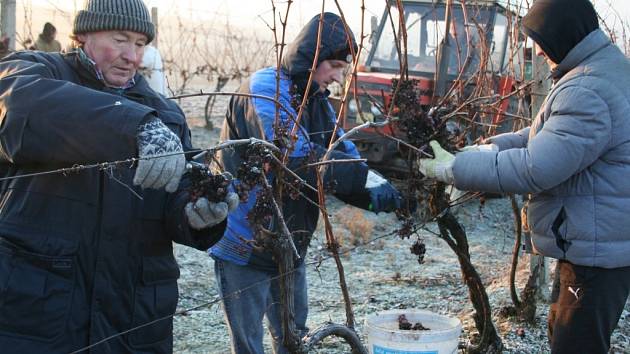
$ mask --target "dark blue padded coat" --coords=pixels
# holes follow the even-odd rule
[[[225,223],[204,231],[195,231],[188,228],[183,209],[189,199],[185,178],[178,192],[169,195],[162,190],[142,190],[132,184],[135,169],[126,166],[108,171],[93,169],[67,174],[54,174],[8,180],[0,182],[0,343],[1,353],[69,353],[126,330],[172,314],[175,310],[178,297],[177,281],[179,270],[171,249],[173,241],[205,250],[219,238],[225,227]],[[152,91],[140,75],[135,76],[135,86],[122,92],[108,90],[72,53],[65,57],[57,53],[19,52],[0,61],[0,177],[9,177],[83,164],[126,159],[137,156],[136,137],[138,125],[152,116],[157,116],[179,136],[185,149],[191,150],[190,133],[182,112],[177,105]],[[89,353],[172,353],[172,320],[166,319],[93,347]],[[128,188],[143,198],[136,197]]]

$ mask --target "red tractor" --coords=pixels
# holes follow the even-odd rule
[[[520,35],[517,26],[520,17],[495,1],[451,1],[429,0],[402,0],[407,40],[407,66],[410,79],[417,79],[420,96],[418,104],[428,110],[446,95],[454,95],[454,90],[463,97],[474,90],[481,82],[470,78],[484,77],[483,84],[487,92],[498,98],[493,107],[494,112],[476,115],[474,119],[485,120],[480,126],[493,127],[493,132],[512,129],[511,120],[505,119],[506,113],[514,110],[517,95],[508,96],[527,74],[525,62],[524,37]],[[394,117],[397,109],[390,106],[392,91],[392,80],[400,77],[401,67],[399,57],[403,50],[396,39],[400,34],[400,14],[395,1],[390,1],[379,23],[372,19],[373,31],[370,41],[372,45],[364,64],[359,67],[355,82],[350,82],[350,92],[344,108],[343,126],[346,131],[367,121],[379,122],[384,120],[384,113],[391,112]],[[401,157],[397,141],[386,138],[383,134],[401,136],[394,123],[384,128],[363,130],[353,138],[361,154],[374,167],[381,170],[407,171],[407,166]],[[485,135],[487,132],[478,132],[476,136]],[[448,91],[452,86],[459,89]],[[444,36],[448,28],[448,37]]]

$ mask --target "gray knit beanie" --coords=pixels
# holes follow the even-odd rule
[[[84,9],[79,11],[75,17],[73,31],[74,34],[113,30],[130,31],[145,34],[148,38],[148,42],[152,41],[155,35],[155,29],[150,17],[149,11],[142,0],[85,0]]]

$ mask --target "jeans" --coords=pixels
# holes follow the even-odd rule
[[[574,265],[566,261],[558,261],[553,288],[551,305],[548,317],[548,332],[552,354],[571,354],[575,353],[606,354],[610,347],[610,337],[616,327],[630,292],[630,267],[626,267],[611,269]]]
[[[273,341],[273,352],[279,354],[289,353],[282,344],[283,339],[280,312],[280,286],[279,279],[271,279],[278,275],[277,271],[272,272],[254,268],[249,266],[241,266],[215,258],[215,273],[219,293],[222,298],[222,304],[231,339],[232,353],[237,354],[263,354],[263,316],[266,315]],[[294,271],[294,311],[296,328],[301,336],[307,334],[306,321],[308,310],[307,287],[305,267],[303,263]]]

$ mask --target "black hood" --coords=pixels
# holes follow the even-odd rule
[[[314,60],[317,42],[320,14],[318,14],[309,21],[295,38],[292,43],[287,46],[286,51],[282,59],[282,67],[292,78],[308,76]],[[346,61],[351,52],[350,48],[352,47],[356,53],[357,47],[354,36],[350,30],[347,34],[342,20],[338,15],[331,13],[323,13],[323,24],[320,44],[321,45],[317,61],[317,65],[326,60],[336,59]]]
[[[557,64],[561,63],[568,53],[591,32],[599,28],[597,13],[589,0],[537,0],[532,6],[522,21],[523,32],[539,45],[548,57]]]

